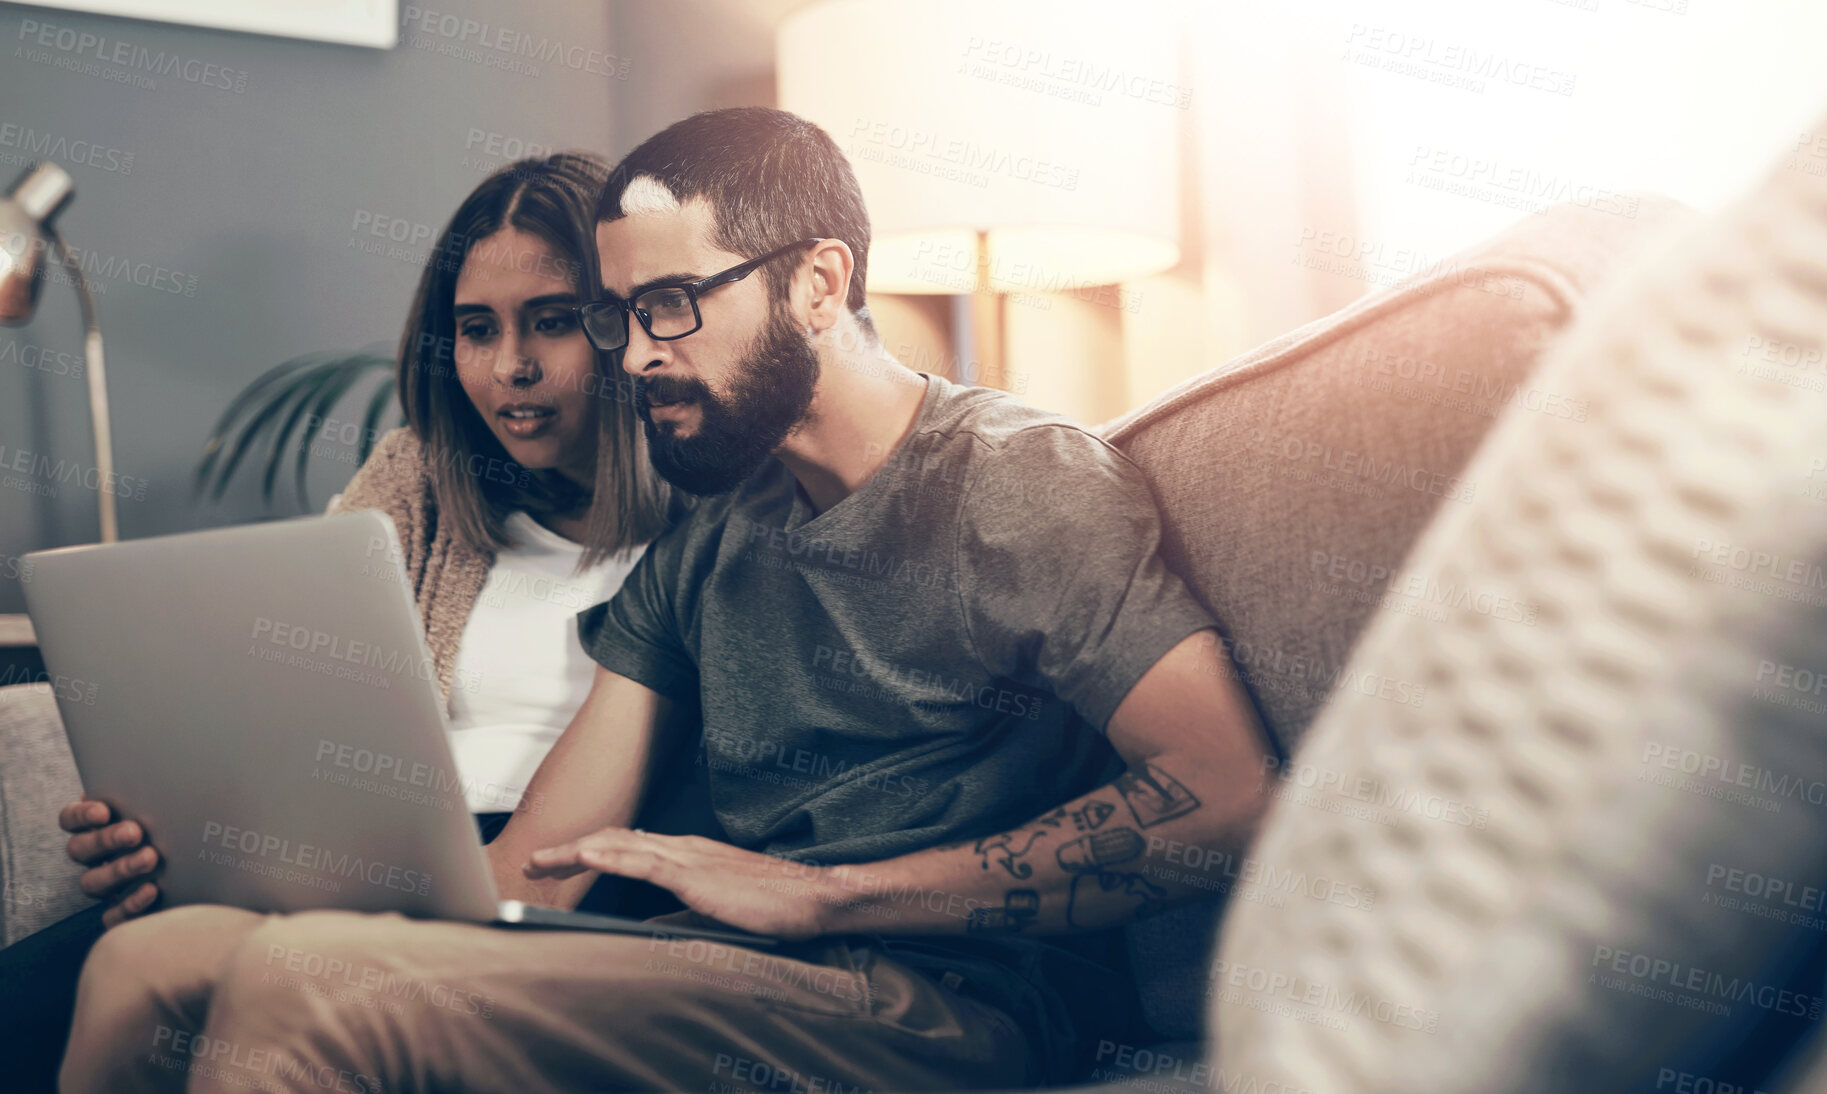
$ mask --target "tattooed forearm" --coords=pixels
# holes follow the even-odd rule
[[[1251,801],[1231,798],[1232,782],[1211,771],[1198,757],[1169,753],[1137,760],[1115,780],[1048,811],[1021,826],[959,846],[933,848],[879,865],[870,886],[882,894],[945,893],[949,915],[928,904],[934,914],[903,918],[896,925],[908,934],[926,930],[992,935],[1033,934],[1107,926],[1163,911],[1175,900],[1212,895],[1210,886],[1150,864],[1155,855],[1175,846],[1217,846],[1229,854],[1240,852],[1250,833]],[[877,928],[863,910],[853,920]]]
[[[1112,784],[1128,805],[1138,824],[1145,828],[1185,815],[1200,807],[1201,803],[1186,787],[1151,762],[1144,762],[1142,771],[1129,770],[1120,775]]]

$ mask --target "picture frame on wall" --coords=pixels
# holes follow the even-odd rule
[[[399,39],[399,0],[25,0],[30,6],[75,11],[383,49],[395,48]]]

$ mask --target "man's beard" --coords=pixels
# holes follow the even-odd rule
[[[684,492],[702,496],[728,493],[742,483],[799,424],[810,406],[820,371],[819,357],[784,308],[771,306],[769,324],[740,362],[726,398],[718,398],[697,378],[651,377],[636,383],[635,405],[644,425],[652,465],[660,476]],[[649,396],[665,401],[694,400],[700,413],[696,433],[681,438],[672,422],[657,425],[651,417]]]

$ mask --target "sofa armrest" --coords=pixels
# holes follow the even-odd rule
[[[50,683],[34,683],[0,687],[0,804],[0,881],[5,896],[0,902],[0,945],[8,945],[91,904],[77,886],[76,880],[82,869],[65,855],[66,838],[56,822],[60,807],[82,796],[81,786]]]

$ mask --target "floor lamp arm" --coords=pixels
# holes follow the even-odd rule
[[[62,264],[71,272],[78,299],[85,335],[84,342],[98,484],[100,542],[110,543],[118,540],[110,419],[105,370],[103,341],[99,325],[99,318],[91,286],[79,262],[65,241],[46,228],[56,245],[55,250]]]

